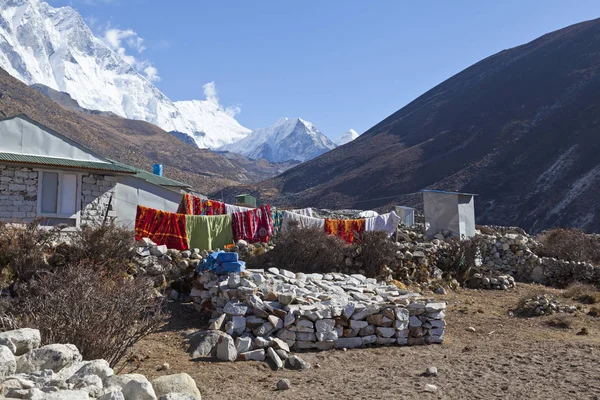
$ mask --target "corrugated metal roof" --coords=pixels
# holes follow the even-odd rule
[[[190,185],[174,180],[145,171],[113,160],[109,160],[117,165],[125,166],[136,172],[135,173],[135,176],[141,179],[143,179],[150,183],[161,186],[166,186],[183,188],[187,188],[191,187]]]
[[[122,164],[96,162],[92,161],[87,161],[32,155],[28,155],[0,152],[0,161],[15,163],[29,164],[51,166],[61,167],[65,168],[82,169],[123,173],[133,174],[137,172],[132,168]]]
[[[423,192],[429,192],[445,194],[454,195],[461,195],[474,196],[478,196],[478,194],[465,193],[459,192],[454,192],[439,190],[428,189],[424,189],[420,191]]]

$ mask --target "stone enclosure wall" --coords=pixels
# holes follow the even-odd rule
[[[110,220],[116,218],[116,202],[115,191],[117,180],[117,176],[111,176],[92,174],[85,174],[82,178],[82,194],[81,217],[81,225],[96,225],[101,224],[106,216]]]

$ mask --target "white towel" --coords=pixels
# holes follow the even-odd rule
[[[362,211],[359,213],[358,213],[356,217],[359,218],[368,218],[375,217],[379,215],[376,211],[372,211],[368,210],[370,211]]]
[[[365,231],[384,231],[388,233],[388,236],[394,234],[401,220],[401,218],[393,211],[386,214],[379,215],[375,217],[365,218]]]
[[[237,212],[250,211],[254,209],[252,208],[244,207],[226,204],[225,203],[225,207],[226,213],[230,215]]]
[[[303,208],[305,209],[301,209],[291,210],[291,212],[309,217],[313,217],[313,212],[312,208]]]
[[[325,220],[323,219],[307,216],[288,211],[283,211],[282,226],[282,230],[287,230],[290,222],[293,221],[297,221],[300,228],[316,228],[324,231],[324,226]]]

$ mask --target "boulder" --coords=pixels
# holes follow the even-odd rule
[[[160,397],[172,393],[176,393],[189,396],[194,399],[199,400],[201,399],[201,394],[197,387],[193,378],[189,375],[185,373],[179,373],[160,377],[153,380],[152,383],[156,396]]]
[[[227,334],[223,332],[215,330],[210,330],[206,331],[200,331],[188,337],[188,351],[191,355],[192,358],[210,357],[216,355],[216,346],[219,341],[219,339]]]
[[[98,398],[98,400],[125,400],[125,398],[122,392],[123,391],[113,391],[115,392],[110,392],[103,395]]]
[[[198,397],[197,399],[196,397],[181,393],[170,393],[159,397],[159,400],[192,400],[201,399]]]
[[[6,346],[12,351],[14,355],[19,356],[24,354],[39,347],[41,342],[41,336],[39,330],[26,328],[14,330],[0,333],[0,345]]]
[[[305,361],[297,355],[292,355],[294,356],[289,357],[286,362],[286,366],[288,369],[297,370],[303,370],[308,369],[311,367],[309,363]]]
[[[114,371],[110,367],[107,361],[102,359],[99,359],[86,362],[83,363],[85,364],[72,375],[75,376],[97,375],[103,381],[110,376],[114,375]]]
[[[217,345],[216,356],[218,360],[225,361],[234,361],[237,357],[237,353],[234,339],[230,336],[225,334],[219,338]]]
[[[4,378],[9,376],[15,373],[17,365],[16,363],[16,359],[12,351],[6,346],[0,345],[0,380],[4,380]]]
[[[83,390],[60,390],[55,392],[45,393],[43,399],[46,400],[89,400],[90,397],[87,391]]]
[[[56,372],[74,363],[82,360],[82,357],[77,348],[71,344],[51,344],[33,350],[21,356],[17,357],[17,373],[23,373],[32,372],[49,369]]]

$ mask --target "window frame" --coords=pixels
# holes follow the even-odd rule
[[[37,203],[36,210],[37,216],[43,218],[70,219],[70,220],[74,219],[76,228],[80,226],[82,193],[82,179],[83,173],[75,171],[70,171],[46,169],[35,169],[38,174]],[[43,179],[44,172],[51,173],[58,173],[58,178],[59,186],[57,194],[57,208],[59,208],[62,200],[62,191],[60,187],[63,177],[63,175],[76,175],[76,196],[75,213],[70,215],[69,214],[51,213],[44,213],[41,211],[42,207],[42,193]]]

